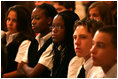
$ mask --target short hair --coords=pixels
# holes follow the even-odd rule
[[[82,25],[86,27],[87,27],[87,31],[90,33],[92,33],[92,38],[97,30],[98,29],[102,27],[103,27],[103,23],[101,21],[97,21],[93,19],[83,19],[81,20],[77,20],[75,21],[74,30],[80,25]]]
[[[58,3],[58,4],[63,6],[67,9],[68,9],[72,8],[74,12],[75,10],[75,1],[53,1],[54,3]]]
[[[52,5],[45,3],[42,4],[37,6],[36,8],[40,8],[45,10],[45,14],[47,17],[51,17],[53,21],[54,16],[58,13],[57,12],[56,10]]]
[[[97,1],[99,2],[95,2],[90,5],[88,9],[87,16],[88,17],[89,17],[89,13],[90,9],[94,8],[98,8],[97,9],[99,12],[103,22],[105,25],[114,25],[114,19],[113,19],[110,7],[105,3],[101,1]]]
[[[115,26],[110,26],[108,27],[104,27],[97,30],[100,32],[102,32],[107,33],[111,35],[111,41],[115,49],[116,47],[117,49],[117,27]]]

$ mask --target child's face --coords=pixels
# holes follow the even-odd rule
[[[93,65],[98,66],[107,67],[108,68],[112,66],[117,60],[117,49],[114,48],[112,43],[111,38],[112,38],[111,35],[106,33],[97,31],[93,39],[93,45],[91,49],[91,56],[93,61]]]
[[[58,5],[60,4],[55,2],[53,5],[57,11],[59,13],[63,11],[68,10],[62,5]]]
[[[92,19],[98,20],[102,20],[102,19],[98,10],[96,9],[98,8],[93,8],[89,10],[89,18]]]
[[[35,33],[47,33],[45,32],[49,31],[49,26],[48,22],[49,24],[49,19],[45,14],[45,10],[39,8],[35,8],[32,12],[32,18],[31,16],[32,22],[32,29],[33,29]]]
[[[17,15],[15,11],[11,10],[8,15],[7,17],[7,21],[6,22],[8,31],[12,34],[12,33],[16,33],[17,31]]]
[[[52,30],[52,36],[53,42],[57,42],[56,43],[60,42],[64,40],[65,32],[64,20],[63,19],[61,16],[55,16],[54,21],[53,19]]]
[[[90,49],[92,46],[92,34],[88,32],[86,26],[80,25],[76,28],[76,29],[73,35],[74,43],[74,48],[77,56],[80,57],[85,57],[83,58],[88,59],[90,56]]]

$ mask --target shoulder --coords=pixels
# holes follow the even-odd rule
[[[51,54],[52,48],[53,43],[49,45],[49,46],[44,52],[41,56],[38,62],[39,63],[45,66],[50,70],[52,69],[53,61],[52,60],[53,54]]]
[[[22,48],[29,46],[31,42],[30,40],[25,40],[21,42],[20,47],[24,47]]]
[[[5,35],[6,37],[6,35],[5,31],[1,30],[1,37],[2,39]]]
[[[80,68],[84,61],[84,58],[81,57],[81,58],[77,56],[76,56],[72,58],[69,64],[68,71],[68,78],[76,78],[78,74],[78,72],[80,69]]]
[[[82,64],[84,60],[84,58],[76,56],[72,58],[70,62],[70,66],[72,64],[78,64],[81,63]],[[78,62],[79,62],[80,63],[78,63]]]
[[[87,75],[87,78],[103,78],[104,73],[101,67],[99,66],[93,66],[90,70]]]

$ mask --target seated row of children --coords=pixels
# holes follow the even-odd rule
[[[6,45],[7,53],[7,67],[8,68],[4,69],[3,68],[2,77],[10,77],[8,78],[16,77],[20,78],[21,77],[26,77],[33,78],[31,77],[50,78],[78,78],[104,78],[104,77],[108,78],[112,78],[117,77],[117,27],[109,24],[109,25],[105,24],[102,20],[95,20],[88,17],[88,18],[81,20],[80,20],[78,15],[72,11],[64,11],[57,14],[57,12],[53,6],[48,4],[43,4],[38,6],[33,10],[31,16],[28,12],[23,6],[17,5],[10,7],[7,14],[7,18],[6,23],[8,30],[5,35],[1,38],[4,45],[5,44]],[[35,38],[35,33],[39,33],[37,34]],[[5,38],[5,40],[2,39]]]

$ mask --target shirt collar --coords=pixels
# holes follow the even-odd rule
[[[114,64],[110,70],[109,68],[109,70],[105,75],[104,77],[107,78],[116,78],[117,76],[117,64],[115,64],[115,66]]]
[[[19,33],[19,32],[11,34],[8,32],[6,32],[6,41],[8,41],[12,39],[16,38]]]
[[[6,39],[7,43],[6,46],[9,44],[18,36],[19,32],[11,34],[8,32],[6,32]]]
[[[87,72],[90,71],[88,70],[92,68],[92,59],[90,58],[84,63],[84,67]]]
[[[18,32],[11,34],[8,32],[6,32],[6,35],[9,36],[15,36],[19,34],[19,32]]]
[[[36,39],[39,43],[40,38],[42,41],[43,39],[45,43],[51,36],[51,32],[49,32],[49,33],[42,37],[41,36],[40,32],[36,37]]]

